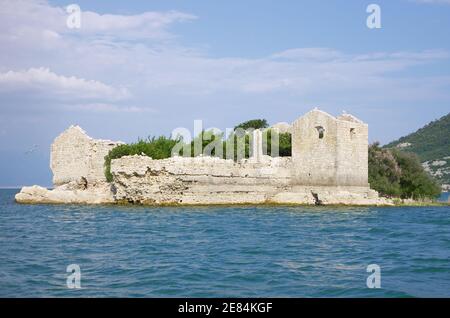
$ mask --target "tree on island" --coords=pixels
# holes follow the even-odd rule
[[[441,193],[441,188],[437,181],[424,170],[417,155],[401,151],[397,149],[391,149],[381,148],[378,142],[369,146],[369,181],[371,188],[377,191],[382,195],[390,197],[394,197],[418,199],[435,198]]]
[[[254,119],[241,123],[233,128],[236,130],[240,128],[244,130],[253,129],[264,129],[269,127],[268,123],[266,119]]]

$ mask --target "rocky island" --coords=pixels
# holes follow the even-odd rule
[[[108,204],[112,203],[198,205],[225,204],[295,204],[393,205],[392,200],[379,196],[378,192],[370,188],[368,181],[368,125],[350,114],[344,114],[336,117],[315,108],[290,124],[278,124],[272,128],[289,130],[292,134],[292,157],[273,157],[263,154],[261,130],[252,131],[251,157],[237,161],[208,156],[186,157],[179,156],[158,160],[143,155],[125,156],[111,161],[112,182],[105,177],[104,159],[110,151],[121,143],[108,140],[99,140],[89,137],[80,126],[72,126],[55,139],[51,147],[50,167],[53,173],[54,189],[50,190],[39,186],[25,187],[14,198],[20,203]]]

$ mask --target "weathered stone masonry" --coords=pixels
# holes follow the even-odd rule
[[[58,137],[52,145],[51,167],[54,174],[54,182],[56,189],[51,191],[38,187],[24,188],[16,197],[17,202],[90,203],[126,202],[144,204],[250,204],[273,203],[314,204],[319,202],[325,204],[389,204],[387,200],[378,197],[378,193],[368,187],[368,126],[348,113],[336,118],[322,111],[314,109],[298,119],[291,125],[284,123],[277,125],[273,128],[292,132],[292,157],[270,157],[262,154],[261,131],[255,131],[251,158],[237,162],[213,157],[199,157],[191,158],[175,157],[157,161],[145,156],[129,156],[113,160],[111,166],[114,181],[108,185],[104,176],[104,156],[119,143],[89,138],[79,127],[72,127]]]
[[[55,186],[58,186],[70,183],[82,183],[93,184],[106,182],[104,171],[104,158],[111,149],[122,143],[108,140],[97,140],[90,137],[78,126],[72,126],[57,137],[51,147],[51,151],[50,166],[53,173],[53,182]]]

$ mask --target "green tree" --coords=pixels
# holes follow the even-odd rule
[[[418,199],[425,198],[436,198],[441,192],[441,187],[423,168],[417,155],[411,153],[407,153],[396,150],[391,150],[396,160],[402,171],[400,181],[400,186],[402,190],[402,198],[409,198]]]
[[[241,128],[245,130],[252,129],[263,129],[268,127],[269,126],[267,120],[265,119],[254,119],[242,123],[234,127],[234,130]]]
[[[369,147],[368,160],[368,169],[369,171],[368,176],[371,187],[376,190],[382,195],[399,197],[401,194],[400,184],[401,170],[395,158],[389,150],[380,148],[379,143],[374,143]]]
[[[223,149],[223,133],[215,133],[212,130],[206,131],[203,130],[199,135],[192,140],[191,145],[191,155],[195,157],[204,154],[213,156],[222,157],[224,152]]]
[[[440,186],[423,168],[417,156],[411,153],[407,153],[394,149],[381,148],[377,142],[369,146],[369,159],[368,163],[369,173],[369,182],[372,188],[376,190],[382,195],[392,197],[411,198],[415,199],[436,198],[441,192]]]
[[[263,153],[267,155],[271,155],[280,156],[282,157],[291,156],[292,142],[292,137],[290,133],[279,133],[272,129],[268,129],[263,132]],[[278,154],[275,152],[272,154],[272,147],[278,147]],[[276,144],[272,144],[273,141]]]

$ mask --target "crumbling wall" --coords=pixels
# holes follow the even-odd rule
[[[99,204],[114,203],[115,199],[111,190],[111,184],[108,184],[104,175],[104,158],[110,150],[121,143],[107,140],[97,140],[90,137],[78,126],[71,126],[56,138],[51,146],[51,151],[50,166],[53,173],[53,181],[55,188],[50,190],[39,186],[23,187],[19,193],[15,197],[16,201],[20,203],[41,203],[64,204]]]
[[[260,204],[265,203],[288,204],[353,204],[357,205],[376,204],[391,204],[385,199],[379,198],[377,192],[366,187],[348,186],[326,186],[302,185],[296,184],[292,172],[293,166],[291,158],[272,158],[264,156],[260,162],[253,159],[245,160],[238,162],[210,157],[201,157],[189,158],[177,157],[161,160],[153,160],[147,156],[125,156],[119,159],[112,160],[111,169],[114,180],[114,197],[117,202],[126,202],[142,204],[181,204],[185,205],[202,204]]]
[[[154,160],[145,156],[127,156],[112,161],[111,170],[114,178],[115,196],[117,200],[142,203],[179,203],[192,204],[199,203],[203,204],[236,203],[257,203],[265,202],[271,194],[275,194],[281,188],[289,186],[291,179],[291,158],[271,158],[266,156],[262,162],[258,162],[250,160],[243,160],[239,162],[211,157],[199,157],[191,158],[177,157],[161,160]]]
[[[51,147],[50,167],[53,173],[53,182],[55,186],[59,186],[71,183],[77,184],[81,188],[86,187],[91,184],[106,182],[104,171],[104,158],[112,148],[121,143],[108,140],[97,140],[90,137],[78,126],[71,126],[55,139]]]
[[[353,204],[357,205],[374,204],[390,204],[387,200],[379,198],[377,192],[365,187],[349,187],[297,185],[292,177],[292,162],[290,158],[265,158],[264,162],[245,160],[237,163],[232,161],[209,157],[184,158],[178,157],[161,160],[154,160],[145,156],[127,156],[112,161],[111,170],[114,180],[114,197],[117,202],[127,202],[141,204],[181,204],[185,205],[206,204],[259,204],[266,203],[289,204]]]

